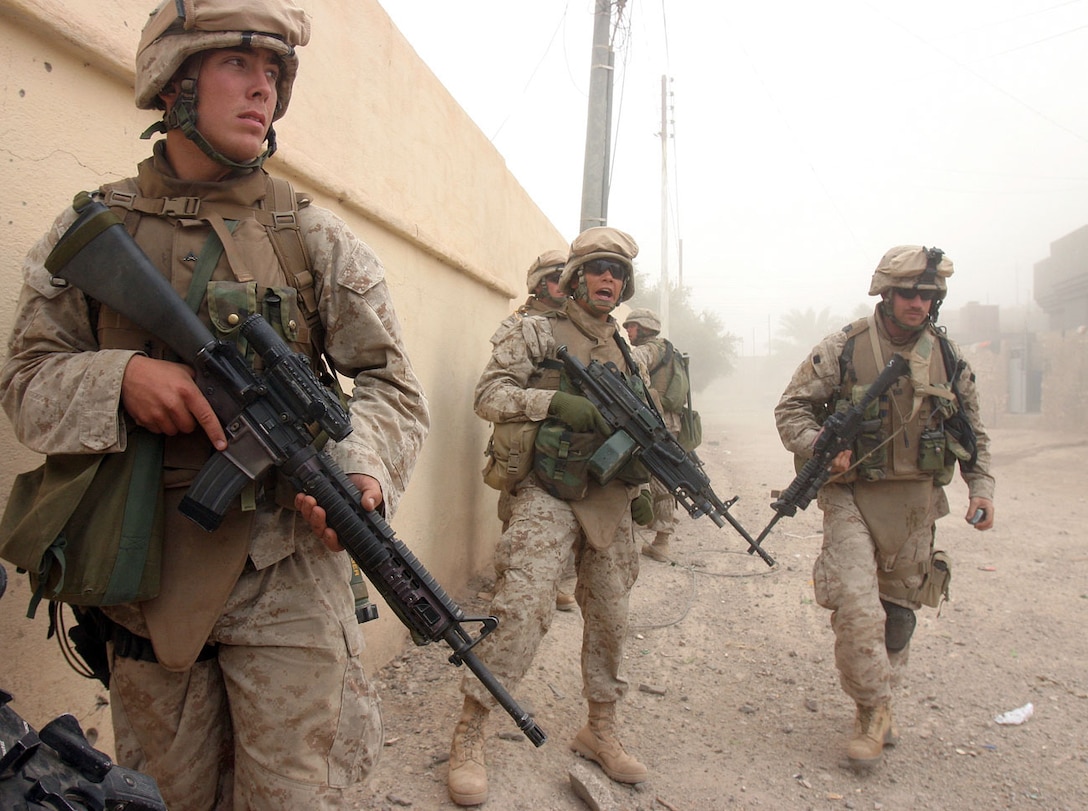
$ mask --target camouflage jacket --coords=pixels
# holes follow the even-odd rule
[[[372,475],[382,487],[387,513],[392,514],[407,484],[429,426],[427,401],[407,356],[381,262],[369,247],[352,234],[345,222],[327,210],[311,204],[298,210],[303,239],[314,268],[314,290],[325,331],[325,352],[339,373],[354,382],[349,406],[354,432],[330,451],[345,472]],[[8,346],[8,358],[0,373],[0,398],[20,441],[36,452],[73,454],[123,451],[127,441],[127,416],[121,404],[121,385],[126,365],[135,352],[127,349],[101,349],[85,298],[78,289],[53,287],[43,261],[76,216],[69,206],[30,251],[23,266],[24,281]],[[164,165],[153,157],[141,165],[141,173],[152,171],[164,176]],[[181,182],[161,175],[164,184]]]
[[[811,458],[814,443],[828,408],[839,394],[841,383],[839,359],[852,332],[847,328],[828,336],[815,347],[797,369],[775,409],[776,424],[784,446],[802,460]],[[976,431],[978,446],[977,462],[970,471],[960,471],[972,497],[993,498],[994,479],[990,472],[990,440],[981,419],[978,393],[969,364],[960,376],[958,386],[962,399],[961,406]],[[878,311],[874,318],[880,343],[887,357],[893,351],[909,356],[916,341],[894,345],[884,329],[882,318]],[[855,352],[865,351],[870,341],[860,337]],[[897,409],[892,409],[889,417],[897,427],[901,417]],[[858,380],[858,384],[868,384],[873,380]],[[957,356],[962,357],[959,349],[954,347]],[[941,363],[939,355],[934,362]]]

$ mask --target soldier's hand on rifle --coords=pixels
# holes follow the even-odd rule
[[[568,425],[576,432],[596,431],[606,436],[611,434],[612,430],[596,406],[583,396],[560,391],[556,391],[549,405],[549,414]]]
[[[295,506],[301,515],[310,525],[312,532],[333,552],[343,551],[344,547],[339,542],[337,533],[326,524],[326,511],[319,506],[314,498],[304,493],[297,493],[295,499]],[[350,474],[349,478],[361,494],[361,503],[364,510],[371,511],[376,510],[383,501],[383,495],[378,480],[365,474]]]
[[[852,459],[852,451],[849,449],[842,451],[833,458],[829,470],[834,475],[843,473],[849,469]]]
[[[227,448],[226,436],[210,404],[195,383],[193,370],[186,365],[147,357],[142,355],[134,355],[126,366],[122,380],[121,393],[122,405],[138,425],[154,433],[169,435],[186,434],[202,428],[216,449],[221,451]]]

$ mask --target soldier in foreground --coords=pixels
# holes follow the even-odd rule
[[[26,258],[24,284],[2,377],[3,404],[22,443],[46,454],[125,453],[137,428],[163,438],[164,524],[161,589],[154,599],[104,607],[111,705],[119,764],[154,776],[171,811],[343,808],[343,790],[367,776],[383,750],[380,706],[359,660],[364,641],[356,619],[348,557],[315,537],[295,509],[302,502],[270,477],[245,492],[216,531],[207,534],[176,511],[189,483],[213,452],[228,447],[223,429],[187,366],[174,361],[162,343],[122,316],[88,300],[77,288],[52,286],[43,260],[76,215],[68,208]],[[295,49],[309,41],[310,17],[288,0],[238,5],[225,0],[167,1],[153,11],[139,43],[135,71],[137,107],[163,110],[163,119],[147,131],[165,133],[133,178],[105,185],[95,196],[121,216],[130,234],[219,339],[237,340],[236,328],[247,312],[266,312],[292,348],[352,379],[352,433],[330,451],[361,493],[364,508],[393,514],[429,426],[427,404],[407,356],[380,260],[333,213],[310,204],[261,167],[276,145],[272,125],[287,109],[299,62]]]
[[[577,576],[575,594],[584,622],[581,662],[585,696],[589,703],[589,721],[570,745],[574,751],[598,763],[612,780],[634,784],[647,779],[647,768],[626,751],[616,736],[616,706],[629,687],[619,674],[627,628],[628,598],[638,573],[638,553],[632,533],[632,519],[646,525],[653,517],[645,476],[630,483],[617,478],[604,487],[589,480],[586,467],[556,465],[560,443],[576,443],[581,458],[603,443],[610,430],[597,408],[565,383],[555,354],[562,345],[584,362],[609,361],[647,383],[610,312],[634,293],[633,262],[638,247],[628,234],[606,226],[583,231],[573,242],[559,284],[569,297],[561,314],[529,315],[495,338],[492,356],[478,383],[474,399],[477,416],[492,422],[540,422],[533,470],[513,488],[510,520],[496,550],[496,586],[490,612],[499,618],[499,628],[476,647],[479,657],[512,692],[528,669],[555,613],[552,608],[566,558],[574,550]],[[448,781],[449,797],[459,805],[477,805],[488,799],[488,783],[485,762],[485,724],[494,701],[468,678],[463,681],[464,705],[451,742]]]
[[[900,376],[882,396],[872,400],[865,427],[851,448],[838,453],[831,462],[832,477],[817,493],[823,517],[823,545],[813,571],[816,602],[830,610],[841,687],[856,703],[855,730],[846,750],[849,762],[859,772],[880,764],[884,746],[895,744],[898,734],[892,711],[893,688],[905,669],[918,609],[924,604],[936,606],[947,593],[948,559],[934,548],[936,520],[950,513],[944,489],[958,465],[970,491],[965,517],[980,532],[994,526],[994,480],[990,473],[990,442],[980,418],[975,376],[957,348],[935,324],[954,266],[941,250],[909,245],[889,249],[873,273],[869,294],[881,297],[873,314],[824,339],[795,372],[774,413],[783,445],[802,460],[810,459],[826,419],[836,411],[861,402],[874,380],[896,352],[909,361],[909,375]]]

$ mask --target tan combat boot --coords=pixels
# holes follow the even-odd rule
[[[555,605],[557,610],[566,612],[573,611],[576,606],[576,600],[573,594],[561,591],[559,591],[556,597],[556,601]]]
[[[484,752],[485,724],[490,710],[466,695],[461,716],[455,729],[451,745],[448,769],[448,790],[451,800],[461,806],[479,805],[487,800],[488,788]]]
[[[850,765],[855,771],[864,772],[880,764],[884,746],[896,744],[898,735],[895,729],[891,709],[887,704],[875,708],[858,705],[853,739],[848,744],[847,755]]]
[[[643,543],[641,550],[641,554],[659,562],[667,563],[671,562],[669,538],[669,533],[657,532],[652,543]]]
[[[570,745],[571,749],[582,756],[599,764],[608,777],[618,782],[627,783],[638,783],[647,779],[648,773],[646,767],[625,751],[615,735],[615,702],[600,703],[590,701],[589,706],[589,717],[588,724],[580,730]]]

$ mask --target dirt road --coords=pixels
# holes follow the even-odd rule
[[[948,489],[954,513],[939,524],[938,544],[953,556],[952,600],[939,612],[921,611],[908,675],[894,705],[903,738],[880,770],[863,779],[845,767],[843,753],[854,709],[837,684],[827,612],[813,603],[810,571],[821,542],[817,507],[780,522],[766,545],[779,561],[773,571],[744,551],[744,543],[728,528],[718,529],[706,519],[682,521],[672,566],[645,560],[633,596],[625,674],[632,688],[621,710],[622,739],[650,767],[651,780],[634,788],[608,783],[604,807],[645,811],[704,811],[708,809],[1027,809],[1052,811],[1088,808],[1088,568],[1085,440],[1028,430],[994,430],[997,528],[978,534],[962,520],[967,491],[959,480]],[[493,715],[489,740],[490,797],[485,810],[580,811],[588,806],[572,790],[567,770],[580,761],[566,746],[585,719],[578,668],[581,621],[577,613],[559,613],[516,697],[533,712],[550,740],[535,750],[505,715]],[[443,647],[411,648],[377,676],[384,703],[387,744],[377,772],[354,794],[356,809],[453,809],[444,790],[449,739],[461,701],[456,687],[462,672],[447,664]],[[719,496],[741,495],[732,512],[754,533],[770,518],[768,491],[786,486],[793,472],[765,411],[753,419],[708,417],[702,454]],[[38,678],[7,687],[28,704],[44,695],[104,733],[99,745],[109,747],[108,710],[96,705],[100,691],[73,683],[49,643]],[[22,623],[13,640],[10,624],[25,603],[20,592],[4,600],[5,655],[38,655],[41,623]],[[1031,702],[1035,714],[1021,726],[998,726],[994,716]],[[484,609],[474,594],[490,585],[483,578],[458,598],[470,609]]]

